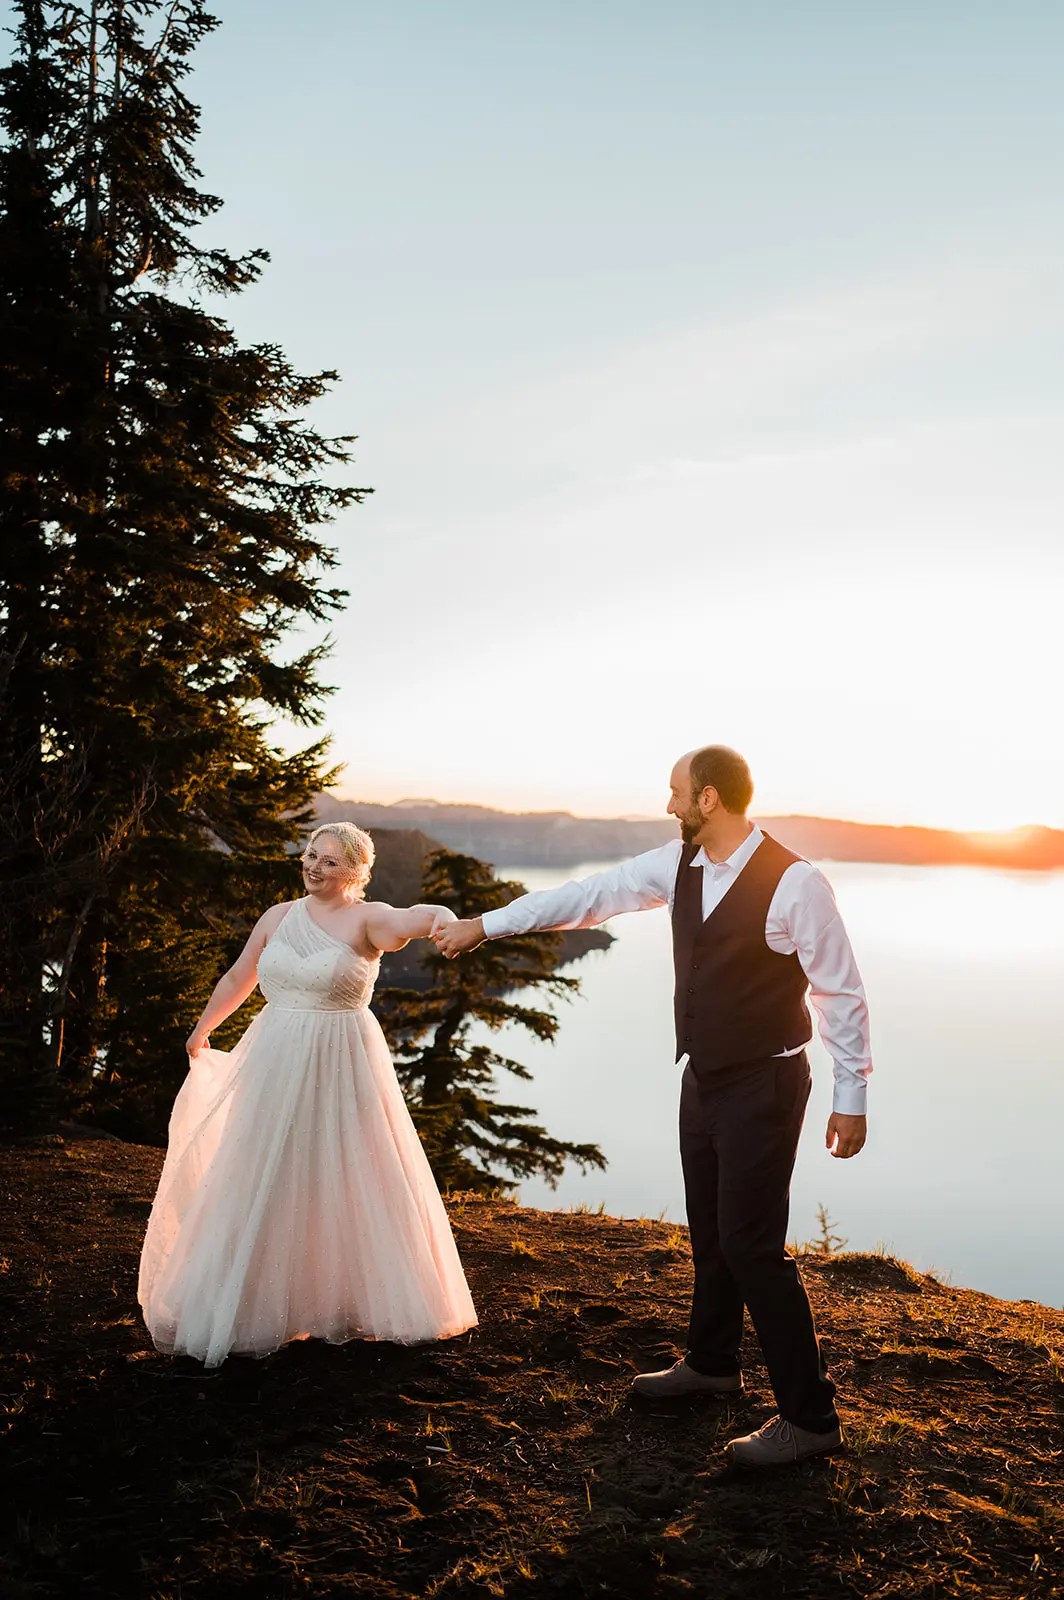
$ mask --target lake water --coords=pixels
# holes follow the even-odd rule
[[[817,1234],[817,1205],[822,1202],[852,1250],[881,1247],[959,1286],[1064,1305],[1064,1072],[1064,873],[1038,875],[979,869],[825,863],[856,952],[869,997],[875,1069],[869,1095],[869,1143],[859,1157],[843,1163],[822,1148],[833,1083],[829,1059],[817,1040],[811,1050],[814,1085],[792,1190],[791,1238],[808,1240]],[[522,1204],[553,1209],[585,1204],[616,1215],[685,1218],[676,1131],[678,1073],[672,1061],[671,948],[666,910],[614,918],[615,944],[566,969],[582,979],[579,997],[560,1004],[561,1028],[552,1046],[510,1029],[504,1048],[534,1071],[531,1084],[506,1078],[506,1097],[535,1108],[542,1123],[555,1137],[599,1143],[610,1163],[605,1173],[568,1170],[555,1190],[535,1179],[520,1186]],[[507,866],[506,875],[537,889],[560,881],[557,871]],[[590,863],[569,874],[578,878],[609,863]]]

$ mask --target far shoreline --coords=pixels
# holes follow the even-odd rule
[[[381,804],[323,793],[315,801],[315,821],[351,820],[368,829],[419,830],[449,849],[466,851],[501,868],[516,866],[562,867],[638,854],[676,838],[676,824],[671,818],[585,818],[562,811],[512,812],[427,799]],[[1002,832],[962,832],[906,825],[875,824],[800,815],[754,817],[759,825],[790,849],[812,860],[919,866],[973,866],[1036,873],[1064,870],[1064,831],[1033,825]]]

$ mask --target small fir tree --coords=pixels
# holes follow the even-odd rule
[[[438,1184],[445,1189],[486,1192],[538,1174],[554,1184],[570,1160],[582,1169],[606,1167],[600,1147],[557,1140],[535,1121],[535,1110],[495,1099],[495,1074],[501,1068],[527,1081],[532,1075],[521,1063],[470,1037],[478,1023],[493,1032],[514,1023],[542,1040],[554,1039],[559,1023],[554,1013],[521,1003],[516,997],[531,989],[561,998],[572,994],[580,984],[557,973],[561,939],[556,933],[487,942],[452,962],[432,951],[425,959],[432,986],[424,992],[393,989],[382,991],[375,1006],[394,1048],[398,1075]],[[520,884],[497,880],[486,863],[442,849],[428,857],[422,891],[424,902],[446,905],[460,917],[471,917],[504,905],[524,890]]]
[[[813,1253],[827,1257],[841,1252],[848,1242],[846,1238],[837,1234],[835,1220],[830,1218],[827,1208],[823,1203],[818,1203],[817,1210],[818,1233],[810,1247]]]

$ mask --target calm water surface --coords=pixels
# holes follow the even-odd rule
[[[1060,1070],[1064,1023],[1064,874],[1036,875],[977,869],[826,863],[870,996],[875,1070],[869,1096],[869,1145],[854,1161],[835,1161],[822,1149],[832,1083],[829,1059],[817,1040],[811,1051],[814,1085],[792,1191],[791,1237],[805,1240],[817,1234],[817,1203],[823,1203],[852,1250],[880,1246],[957,1284],[1009,1297],[1064,1304],[1064,1075]],[[521,1203],[555,1209],[584,1204],[623,1216],[685,1217],[676,1136],[678,1073],[672,1062],[670,936],[665,910],[614,918],[615,945],[567,970],[581,977],[581,995],[560,1005],[561,1029],[553,1046],[512,1030],[505,1045],[535,1073],[531,1084],[507,1080],[506,1096],[534,1107],[552,1135],[600,1144],[610,1163],[604,1174],[568,1170],[555,1191],[538,1179],[521,1185]],[[558,872],[508,866],[506,875],[537,889],[558,882]],[[576,878],[609,863],[590,863],[571,872]]]

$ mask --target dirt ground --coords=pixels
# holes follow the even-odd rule
[[[263,1361],[232,1358],[216,1372],[156,1354],[139,1319],[134,1292],[140,1241],[162,1159],[160,1150],[72,1138],[0,1150],[0,1304],[5,1329],[0,1374],[4,1419],[0,1592],[11,1600],[58,1596],[89,1600],[286,1600],[295,1596],[422,1600],[457,1596],[554,1597],[817,1597],[1058,1596],[1064,1593],[1064,1312],[950,1287],[885,1256],[806,1257],[803,1267],[839,1392],[849,1446],[836,1457],[746,1476],[723,1465],[722,1443],[762,1422],[774,1408],[755,1343],[746,1350],[747,1391],[736,1407],[709,1401],[648,1405],[629,1397],[631,1373],[673,1360],[685,1326],[691,1272],[685,1231],[660,1222],[524,1210],[506,1201],[454,1197],[448,1205],[481,1319],[480,1329],[439,1346],[297,1343]]]

